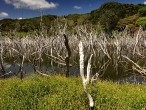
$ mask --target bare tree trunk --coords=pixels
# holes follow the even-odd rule
[[[91,55],[88,61],[87,70],[87,77],[85,77],[84,72],[84,58],[83,45],[81,41],[80,40],[79,47],[80,61],[80,73],[82,80],[84,91],[86,93],[89,100],[89,107],[90,105],[89,110],[94,110],[94,102],[92,97],[87,90],[86,87],[89,83],[90,77],[91,63],[91,59],[93,55],[94,54]]]
[[[32,64],[34,71],[35,73],[36,71],[36,59],[34,59]]]
[[[24,70],[23,72],[24,61],[25,57],[23,56],[22,55],[22,59],[19,69],[18,74],[20,74],[20,79],[22,80],[24,77]]]
[[[136,63],[132,60],[126,56],[121,55],[123,56],[122,57],[126,59],[134,65],[132,66],[133,70],[137,71],[139,74],[140,75],[145,78],[146,78],[146,69],[144,68],[143,68]]]
[[[1,71],[3,76],[5,76],[6,72],[4,67],[3,56],[3,48],[1,43],[1,45],[0,58]]]
[[[63,34],[65,41],[64,41],[67,51],[67,55],[65,59],[66,65],[66,77],[69,77],[69,61],[71,56],[71,52],[68,41],[68,37],[64,34]]]
[[[51,56],[53,56],[53,46],[51,46]],[[54,71],[53,61],[51,59],[51,66]]]

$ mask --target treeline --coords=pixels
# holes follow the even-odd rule
[[[130,4],[123,4],[116,2],[109,2],[104,4],[100,7],[100,8],[91,12],[91,17],[92,22],[97,24],[99,23],[105,31],[109,31],[117,29],[120,30],[124,29],[127,26],[133,31],[137,30],[141,24],[144,27],[146,27],[146,5],[142,4],[136,4],[138,5]],[[144,20],[145,18],[145,22]]]
[[[36,30],[39,30],[40,28],[41,22],[41,18],[39,17],[35,17],[37,18],[23,19],[20,20],[16,19],[4,19],[0,21],[0,30],[3,31],[11,31],[24,32],[28,32]],[[54,15],[46,15],[42,17],[43,21],[42,19],[43,22],[41,23],[45,24],[45,28],[46,26],[49,30],[50,26],[50,23],[56,19],[58,17]]]
[[[127,25],[133,32],[135,31],[140,27],[138,26],[143,26],[144,30],[146,27],[146,5],[142,4],[124,4],[116,2],[106,2],[108,3],[104,3],[99,9],[94,10],[89,13],[83,14],[71,14],[66,16],[46,15],[42,16],[42,20],[41,22],[41,17],[32,18],[28,19],[24,19],[20,20],[16,19],[6,19],[0,20],[0,31],[3,32],[13,31],[20,32],[31,32],[36,31],[42,29],[42,28],[46,30],[50,33],[52,29],[59,25],[60,24],[66,24],[68,28],[70,31],[77,26],[82,25],[92,26],[94,27],[101,26],[102,29],[107,32],[111,32],[113,30],[123,30]]]

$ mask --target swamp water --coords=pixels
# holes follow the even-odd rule
[[[113,77],[115,78],[110,77],[109,79],[109,77],[107,78],[105,73],[105,75],[103,74],[101,78],[101,79],[106,80],[104,79],[109,80],[111,80],[118,83],[129,83],[142,84],[146,84],[146,79],[143,77],[139,75],[129,74],[128,74],[125,76],[117,76],[117,78]],[[65,74],[66,68],[65,66],[50,66],[42,65],[41,69],[40,67],[41,72],[45,73],[46,74]],[[7,78],[11,77],[15,75],[14,73],[18,73],[19,69],[19,65],[17,64],[13,64],[13,65],[6,63],[5,62],[5,67],[6,73],[10,73],[11,74],[7,74],[6,77]],[[27,63],[24,63],[23,69],[24,71],[24,77],[31,75],[29,74],[34,74],[34,70],[31,64]],[[70,76],[77,76],[81,75],[79,73],[79,67],[77,66],[72,66],[74,67],[70,67]],[[95,74],[97,69],[96,68],[92,68],[92,75],[94,75]],[[37,69],[39,68],[38,66]]]

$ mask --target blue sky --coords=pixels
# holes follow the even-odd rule
[[[66,15],[76,13],[87,13],[95,9],[99,8],[102,4],[106,2],[107,2],[112,0],[1,0],[0,5],[0,19],[7,18],[29,18],[37,16],[40,16],[40,9],[44,10],[43,11],[43,14],[63,15]],[[115,1],[123,3],[130,3],[135,4],[142,3],[143,5],[144,1],[146,4],[146,0],[113,0],[111,1]]]

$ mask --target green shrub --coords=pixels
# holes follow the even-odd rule
[[[135,24],[136,20],[137,21],[139,17],[136,13],[135,15],[127,17],[123,19],[120,19],[117,24],[117,28],[119,29],[124,28],[127,26],[128,26],[128,28],[134,31],[138,30],[137,29],[136,25]]]
[[[141,17],[136,21],[136,25],[140,26],[144,26],[142,27],[146,28],[146,17]]]
[[[141,17],[142,17],[146,16],[146,7],[143,7],[139,9],[138,12]]]
[[[51,76],[49,77],[35,76],[36,75],[29,77],[21,81],[20,79],[14,78],[6,80],[0,80],[0,110],[88,110],[88,100],[86,95],[83,91],[81,80],[80,78],[67,78],[60,76]],[[145,91],[146,93],[146,88],[144,85],[124,84],[118,84],[110,82],[100,81],[98,81],[96,85],[94,87],[89,85],[89,89],[94,99],[96,109],[101,110],[144,110],[146,107],[146,96]]]

